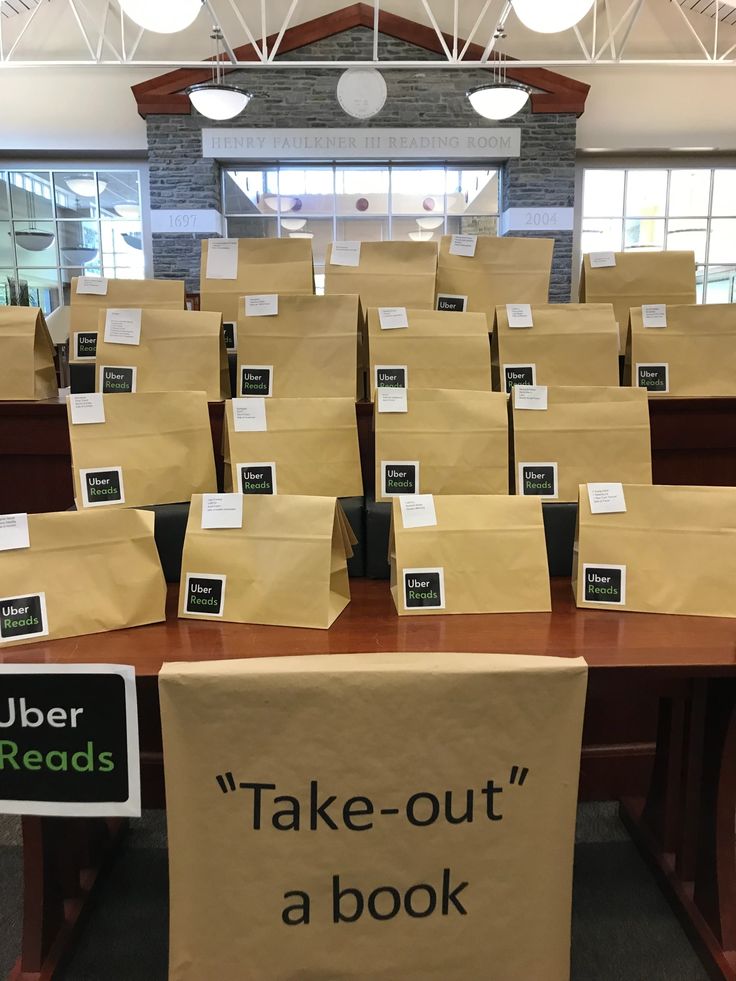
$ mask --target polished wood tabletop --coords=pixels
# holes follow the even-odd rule
[[[553,608],[552,613],[397,617],[386,581],[356,579],[351,581],[352,602],[329,630],[265,626],[177,619],[178,587],[169,587],[167,623],[1,649],[0,663],[125,663],[134,665],[140,677],[155,677],[164,662],[311,654],[385,652],[484,652],[585,657],[591,669],[643,668],[682,671],[690,675],[736,675],[736,619],[660,615],[576,609],[569,579],[552,581]]]

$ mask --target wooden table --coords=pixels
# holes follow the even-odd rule
[[[352,584],[353,601],[329,631],[256,626],[176,619],[176,589],[171,588],[167,623],[123,631],[0,650],[0,660],[9,663],[131,663],[137,669],[144,806],[164,806],[157,676],[164,661],[333,653],[462,651],[585,657],[590,667],[589,700],[601,691],[616,699],[624,712],[632,692],[649,687],[661,698],[655,770],[648,798],[624,801],[621,813],[656,872],[713,977],[736,981],[736,843],[733,836],[736,801],[736,620],[651,615],[575,609],[569,581],[553,581],[553,611],[549,614],[397,618],[386,582],[355,580]],[[25,896],[22,956],[10,977],[16,981],[48,981],[67,955],[97,873],[112,850],[118,828],[111,822],[65,819],[23,818]]]

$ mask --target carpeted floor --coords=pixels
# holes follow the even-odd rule
[[[707,981],[706,975],[680,927],[617,818],[615,804],[590,804],[579,807],[574,886],[572,964],[571,981]],[[66,970],[62,981],[165,981],[167,968],[167,862],[163,814],[148,812],[141,822],[134,822],[131,834],[103,887],[72,962]],[[20,925],[20,855],[17,820],[0,817],[0,978],[4,978],[18,954]]]

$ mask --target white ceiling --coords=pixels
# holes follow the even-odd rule
[[[116,0],[2,0],[0,21],[1,46],[6,65],[99,62],[145,65],[155,69],[197,63],[211,55],[210,29],[214,18],[218,19],[232,48],[249,43],[249,38],[278,33],[290,12],[289,27],[348,6],[350,0],[243,0],[209,0],[191,28],[174,36],[140,32],[136,25],[122,17]],[[498,43],[500,50],[516,58],[560,68],[582,66],[598,61],[700,60],[727,72],[736,59],[736,22],[736,8],[723,0],[597,0],[594,13],[589,14],[576,30],[550,36],[535,34],[525,29],[511,11],[505,22],[506,38]],[[472,34],[475,41],[485,48],[508,7],[506,0],[380,0],[380,9],[431,27],[433,18],[441,30],[453,35],[456,13],[458,37],[465,38]],[[606,43],[613,30],[615,46]]]

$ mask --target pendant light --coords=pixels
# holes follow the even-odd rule
[[[73,193],[79,197],[84,197],[91,198],[96,196],[99,182],[99,193],[102,194],[107,186],[107,182],[101,180],[97,183],[94,178],[71,178],[66,180],[66,184]]]
[[[235,117],[245,109],[252,97],[251,93],[235,85],[224,83],[223,78],[220,44],[223,36],[220,28],[215,26],[210,36],[215,43],[215,53],[211,81],[194,85],[185,90],[195,109],[205,117],[214,120],[226,120]]]
[[[513,8],[518,18],[524,26],[533,31],[540,33],[556,33],[570,29],[580,22],[592,8],[596,0],[512,0]]]
[[[16,245],[25,251],[32,252],[41,252],[49,248],[55,241],[54,233],[41,230],[36,227],[36,219],[35,196],[33,190],[26,190],[28,208],[29,228],[21,230],[15,230],[14,236]]]
[[[521,84],[507,81],[506,60],[499,55],[493,62],[493,79],[490,83],[472,88],[466,94],[474,110],[484,118],[496,121],[509,118],[517,114],[526,104],[529,98],[530,92],[529,88]]]
[[[165,34],[177,33],[187,28],[193,23],[202,7],[203,0],[119,0],[121,9],[128,17],[145,30]]]
[[[137,220],[140,216],[140,209],[138,204],[134,203],[127,203],[123,203],[114,205],[115,212],[122,218],[129,220]]]
[[[416,222],[420,229],[433,230],[444,224],[444,216],[436,216],[435,217],[417,218]]]

